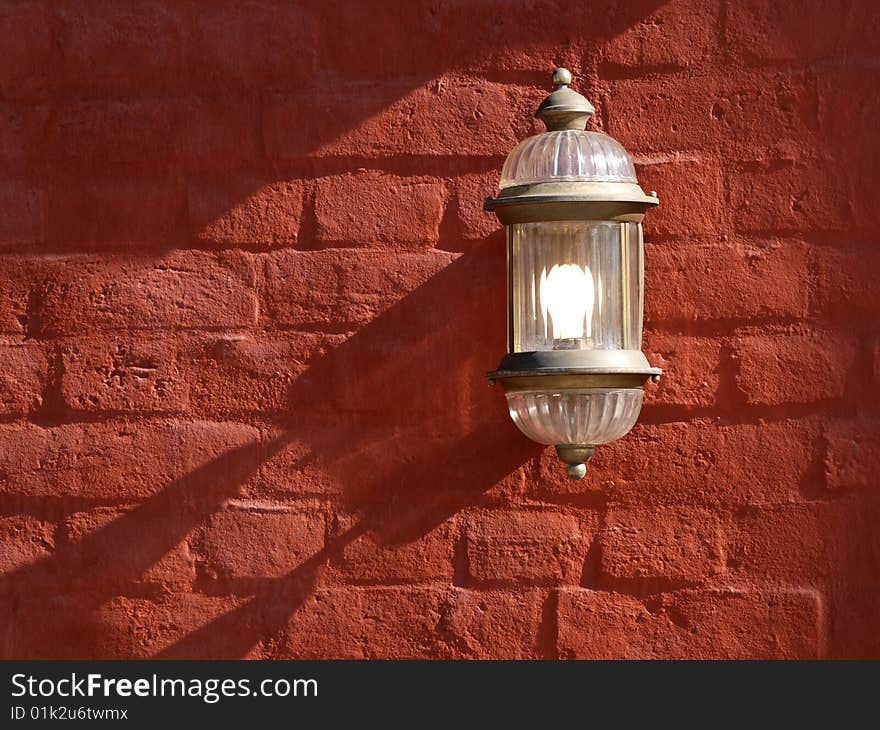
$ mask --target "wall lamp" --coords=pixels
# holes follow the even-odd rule
[[[645,381],[659,379],[661,371],[651,366],[641,350],[644,282],[644,254],[641,222],[647,210],[659,203],[655,192],[646,194],[638,184],[632,159],[620,144],[605,134],[586,130],[587,119],[596,111],[586,98],[569,88],[572,73],[561,67],[552,74],[555,90],[544,99],[536,113],[549,130],[520,142],[508,156],[502,168],[498,197],[486,199],[484,209],[494,212],[507,229],[508,318],[508,352],[496,370],[487,374],[490,383],[501,382],[513,421],[527,437],[542,444],[553,445],[572,479],[582,479],[596,446],[620,439],[632,429],[640,413]]]

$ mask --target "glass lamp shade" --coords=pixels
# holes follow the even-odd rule
[[[550,221],[537,223],[519,223],[508,227],[511,299],[510,352],[527,352],[547,350],[637,350],[641,349],[643,248],[641,238],[641,227],[638,223],[607,221]]]
[[[545,182],[612,182],[637,183],[636,172],[631,158],[622,145],[608,135],[592,131],[567,129],[542,133],[523,140],[509,154],[503,166],[499,186],[501,190],[521,185]]]
[[[510,414],[514,422],[525,435],[532,440],[545,445],[601,445],[619,439],[631,430],[637,419],[642,405],[643,391],[639,388],[615,389],[591,389],[572,388],[511,391],[506,394]]]

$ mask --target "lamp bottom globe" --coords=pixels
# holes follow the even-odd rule
[[[640,413],[643,397],[643,388],[560,388],[556,389],[508,390],[506,394],[511,419],[527,437],[539,443],[555,446],[560,459],[566,464],[569,477],[580,480],[586,473],[586,464],[592,456],[596,446],[619,439],[632,429]]]

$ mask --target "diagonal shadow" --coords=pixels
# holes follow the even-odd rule
[[[456,487],[430,494],[427,490],[413,493],[403,489],[389,491],[385,501],[376,501],[359,511],[359,519],[354,526],[331,539],[324,548],[282,577],[261,581],[246,603],[216,618],[153,656],[160,659],[182,659],[239,658],[247,655],[261,640],[283,633],[288,620],[312,594],[319,583],[321,570],[327,563],[343,561],[346,546],[371,532],[390,544],[405,543],[416,539],[466,507],[479,503],[485,489],[508,476],[512,464],[516,469],[522,461],[534,455],[535,447],[517,436],[509,440],[503,436],[493,442],[487,432],[479,431],[462,440],[451,444],[436,456],[453,464],[460,460],[452,472],[466,472],[468,464],[475,465],[479,459],[484,465],[482,471],[471,472],[462,484],[454,473],[445,474],[444,480],[459,481]],[[494,460],[485,453],[487,442],[492,449],[503,444],[511,447],[504,458]],[[405,479],[408,469],[404,467],[390,472],[390,480]]]
[[[283,439],[279,438],[267,443],[251,443],[232,449],[172,483],[138,507],[88,535],[66,549],[0,576],[0,594],[6,615],[0,642],[0,654],[3,658],[44,656],[54,658],[69,656],[64,645],[47,646],[46,637],[54,635],[64,627],[89,627],[93,610],[118,593],[120,588],[135,582],[173,547],[183,541],[190,530],[220,508],[226,500],[236,495],[243,483],[255,473],[261,463],[283,446]],[[52,598],[68,591],[72,576],[88,577],[90,589],[77,593],[75,601],[65,602],[65,616],[55,615]],[[74,649],[68,658],[82,658],[75,636]]]
[[[326,543],[325,548],[280,579],[261,580],[247,603],[219,617],[157,654],[159,658],[239,657],[247,654],[260,640],[283,630],[288,619],[313,591],[325,563],[343,561],[345,546],[368,533],[381,544],[392,545],[414,541],[468,506],[510,499],[518,483],[510,477],[541,449],[520,435],[506,414],[501,393],[488,387],[482,372],[503,353],[506,310],[504,248],[500,233],[476,245],[310,367],[289,389],[289,410],[294,416],[281,426],[285,438],[308,446],[308,456],[289,465],[293,472],[306,466],[319,469],[338,489],[339,507],[354,517],[354,526]],[[220,592],[232,588],[221,579],[215,589]],[[507,492],[497,487],[507,482]]]

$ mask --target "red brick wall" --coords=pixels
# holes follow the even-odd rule
[[[872,1],[689,0],[577,3],[493,0],[366,2],[8,1],[0,6],[0,651],[6,657],[880,657],[880,450],[877,214],[878,14]],[[540,127],[531,117],[555,64],[567,65],[598,110],[594,123],[632,150],[645,188],[658,190],[662,205],[647,221],[646,353],[665,370],[631,436],[599,451],[583,482],[568,482],[554,455],[521,437],[483,375],[503,354],[505,318],[503,235],[481,207],[511,146]]]

